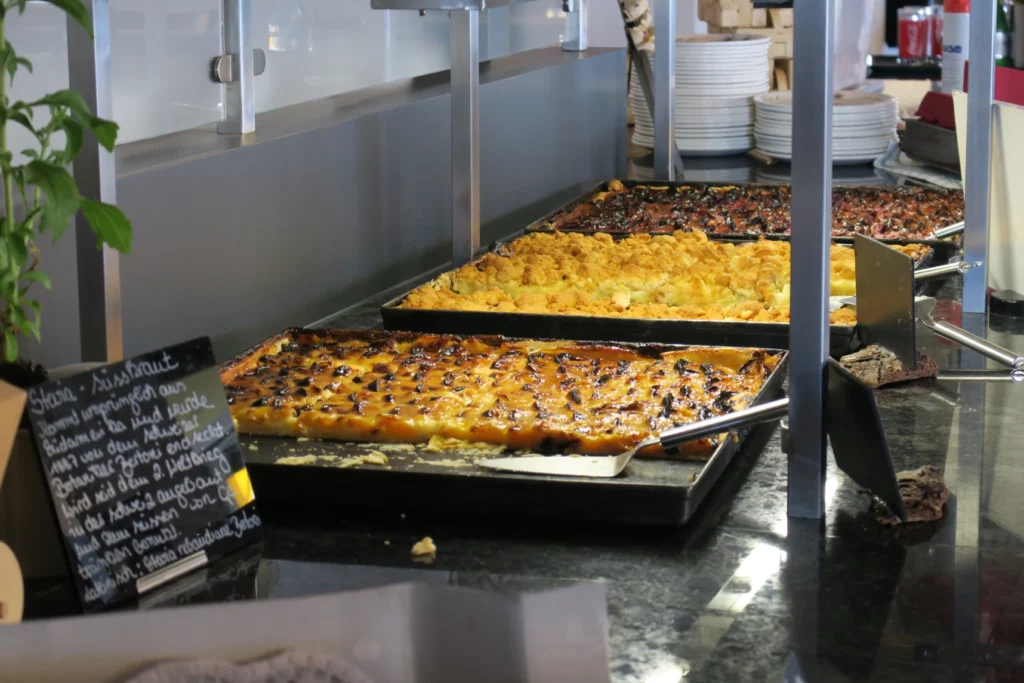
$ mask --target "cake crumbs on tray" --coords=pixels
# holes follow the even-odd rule
[[[320,455],[287,456],[276,459],[275,464],[288,465],[308,465],[316,463],[318,459],[331,466],[341,468],[350,468],[365,464],[385,466],[389,463],[386,455],[379,451],[372,451],[366,455],[346,457],[335,455]]]
[[[458,468],[473,467],[475,461],[470,459],[452,459],[430,460],[419,457],[412,461],[416,464],[432,465],[442,467]]]
[[[411,549],[411,553],[413,561],[429,564],[435,562],[437,551],[437,547],[431,537],[427,536],[415,544]]]
[[[274,464],[285,465],[303,465],[314,464],[318,457],[314,455],[305,455],[303,456],[285,456],[277,459]]]
[[[399,443],[375,443],[371,444],[366,444],[366,446],[382,451],[413,451],[417,448],[414,444]]]
[[[347,468],[354,467],[365,464],[384,466],[388,464],[388,458],[384,453],[375,450],[365,455],[348,457],[340,459],[334,466],[341,468]]]
[[[460,439],[442,437],[435,435],[430,438],[428,443],[422,450],[429,453],[454,452],[469,455],[497,455],[503,453],[506,449],[505,445],[470,442]]]

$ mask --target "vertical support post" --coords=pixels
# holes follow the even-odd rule
[[[563,0],[563,10],[566,15],[566,26],[565,33],[562,38],[562,51],[584,51],[588,48],[587,39],[587,0]]]
[[[975,2],[971,4],[969,49],[967,150],[966,157],[964,258],[983,265],[971,269],[964,275],[963,294],[963,309],[965,313],[985,313],[987,298],[987,253],[989,224],[990,174],[994,80],[995,3],[989,0]]]
[[[233,56],[232,80],[223,85],[224,118],[217,123],[217,132],[224,134],[247,134],[255,131],[254,74],[254,62],[251,24],[252,18],[250,0],[222,0],[222,32],[223,54]],[[237,64],[237,75],[233,72]]]
[[[795,61],[796,71],[793,98],[793,129],[801,134],[793,136],[792,191],[790,368],[789,389],[791,400],[789,418],[791,444],[788,468],[788,510],[791,517],[814,519],[823,517],[826,456],[826,392],[829,327],[830,260],[831,228],[833,57],[835,0],[795,0]]]
[[[81,352],[83,361],[117,361],[123,358],[121,301],[118,252],[106,246],[97,250],[95,238],[80,211],[75,218],[76,232]],[[108,0],[90,0],[85,3],[92,16],[94,39],[72,19],[67,18],[67,38],[70,88],[80,93],[88,107],[100,118],[113,119],[112,75],[110,45],[110,28]],[[92,133],[87,131],[85,142],[73,166],[73,174],[81,195],[108,203],[116,203],[116,178],[114,154],[102,148]]]
[[[453,265],[457,266],[470,262],[480,245],[480,169],[479,144],[479,10],[462,10],[450,12],[451,88],[451,147],[452,215],[453,224],[452,241]]]
[[[656,178],[669,181],[675,180],[675,128],[674,123],[675,95],[675,22],[676,0],[654,0],[655,39],[654,98],[653,120],[654,126],[654,170]]]

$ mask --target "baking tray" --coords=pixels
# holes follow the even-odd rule
[[[387,302],[380,308],[384,330],[469,335],[478,334],[616,342],[789,348],[789,323],[625,318],[556,314],[420,309],[405,309],[398,306],[412,290],[408,290]],[[829,325],[830,352],[838,357],[857,347],[855,326]],[[490,244],[488,251],[497,251],[526,234],[522,231]],[[915,263],[915,268],[927,267],[935,262],[935,250],[929,256]],[[924,287],[941,287],[941,281],[923,284],[920,293],[928,293]],[[616,239],[627,237],[628,233],[612,235]]]
[[[961,249],[960,239],[910,239],[880,238],[879,242],[898,245],[925,244],[932,248],[934,253],[933,264],[944,264],[959,256]],[[596,192],[605,191],[609,181],[604,181],[525,227],[525,232],[556,232],[549,227],[549,223],[559,214],[582,202],[588,201]],[[679,187],[683,186],[699,188],[718,187],[776,187],[776,184],[762,183],[719,183],[685,182],[681,181],[665,182],[630,180],[621,180],[622,184],[626,187],[646,186],[667,187]],[[710,239],[722,241],[749,241],[761,238],[784,241],[789,241],[790,235],[783,234],[766,234],[752,232],[735,234],[721,233],[707,233]],[[596,231],[592,230],[566,229],[557,232],[577,232],[584,234],[593,234],[602,233],[611,235],[656,234],[665,234],[672,230],[644,233],[609,230]],[[830,239],[837,244],[852,245],[854,241],[854,236],[834,236]],[[856,186],[837,186],[833,189],[857,189]]]
[[[749,438],[752,429],[738,431],[739,439],[726,438],[706,461],[634,458],[623,474],[610,480],[522,475],[487,470],[475,466],[451,467],[464,457],[456,451],[433,453],[420,450],[396,450],[395,446],[239,434],[243,454],[260,504],[313,505],[397,514],[418,513],[452,516],[482,516],[621,523],[625,524],[677,526],[687,523],[741,448],[760,449],[766,440]],[[780,393],[786,374],[788,352],[767,348],[783,357],[762,387],[752,405],[772,400]],[[321,456],[353,457],[366,454],[375,449],[387,454],[391,470],[372,465],[341,468],[326,461]],[[282,457],[315,455],[318,460],[309,464],[275,464]],[[680,349],[680,345],[642,345],[650,353]]]
[[[408,291],[381,306],[384,330],[470,335],[476,334],[618,342],[789,348],[789,324],[723,321],[622,318],[559,314],[507,313],[398,308]],[[830,349],[833,354],[844,354],[855,348],[855,326],[830,325]]]

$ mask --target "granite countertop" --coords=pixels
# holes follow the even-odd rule
[[[943,469],[952,494],[943,520],[896,530],[882,528],[868,512],[868,498],[830,459],[826,489],[827,515],[821,523],[786,518],[786,461],[776,428],[762,427],[752,434],[689,524],[678,529],[474,519],[470,510],[463,519],[407,515],[361,515],[333,510],[263,505],[265,541],[146,596],[139,608],[218,601],[289,597],[409,581],[432,582],[498,591],[540,590],[583,582],[603,581],[607,588],[612,680],[623,683],[782,681],[785,670],[799,667],[809,681],[1024,681],[1024,500],[1019,493],[1024,474],[1019,444],[1024,443],[1024,389],[1008,381],[981,384],[929,381],[880,390],[876,395],[897,471],[934,463]],[[30,585],[28,616],[34,618],[74,612],[73,592],[66,582]],[[918,344],[944,368],[979,367],[979,358],[940,340],[921,327]],[[322,323],[363,328],[380,324],[378,307],[406,284]],[[987,322],[989,339],[1011,348],[1024,349],[1024,321],[993,316]],[[411,562],[409,549],[427,534],[439,547],[438,560],[428,568]],[[959,305],[944,301],[937,316],[960,323]],[[939,298],[956,299],[956,287],[946,287]],[[967,315],[965,326],[986,323]]]

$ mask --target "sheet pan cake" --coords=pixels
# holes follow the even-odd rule
[[[791,193],[788,185],[709,186],[703,185],[664,186],[644,185],[626,186],[614,179],[603,190],[558,212],[537,229],[591,232],[668,233],[681,229],[696,230],[722,235],[787,235],[791,227],[790,211]],[[963,191],[911,186],[897,187],[837,187],[833,189],[832,214],[832,236],[847,237],[858,234],[887,239],[927,239],[934,231],[964,220]]]
[[[666,429],[750,406],[783,357],[779,352],[756,349],[712,348],[517,340],[483,336],[466,337],[395,332],[293,329],[265,342],[222,366],[221,374],[236,427],[240,433],[361,441],[424,444],[454,440],[461,444],[491,444],[514,450],[615,455]],[[712,453],[718,437],[687,443],[677,455],[700,459]]]
[[[412,309],[538,313],[656,319],[712,320],[762,322],[789,322],[790,285],[790,246],[788,242],[763,240],[742,243],[713,241],[700,231],[681,231],[666,235],[632,235],[618,241],[606,234],[586,235],[578,233],[531,233],[412,291],[398,306]],[[854,248],[833,244],[831,254],[831,295],[854,296],[856,285]],[[925,244],[893,247],[918,261],[931,253]],[[855,311],[847,308],[831,313],[832,324],[855,325]]]

